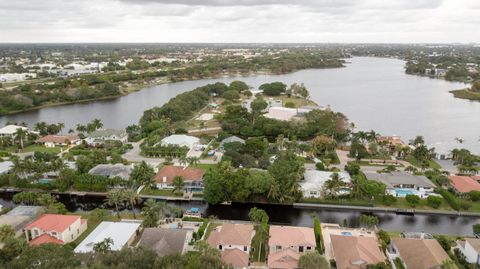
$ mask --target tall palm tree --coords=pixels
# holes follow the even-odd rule
[[[186,156],[184,155],[183,155],[179,157],[179,164],[183,166],[186,166],[188,163],[189,162]]]
[[[345,186],[345,182],[342,181],[338,173],[333,173],[330,177],[330,179],[325,182],[324,187],[329,193],[330,194],[332,198],[336,197],[338,191],[341,187]]]
[[[57,125],[60,130],[60,134],[62,134],[63,130],[63,129],[65,126],[65,124],[63,123],[57,123]]]
[[[82,133],[88,132],[87,131],[87,129],[85,125],[77,124],[76,127],[77,132]]]
[[[101,120],[97,118],[96,118],[92,120],[92,123],[96,130],[97,129],[101,129],[103,126],[103,124]]]
[[[19,141],[21,149],[25,148],[24,147],[24,139],[26,138],[27,132],[27,131],[21,128],[18,128],[15,133],[15,136]]]
[[[199,158],[197,157],[188,157],[187,159],[190,166],[196,166],[199,162]]]
[[[172,191],[174,193],[178,191],[182,191],[185,185],[185,184],[184,180],[182,176],[175,176],[174,178],[173,176],[173,180],[172,184],[174,187]]]
[[[125,199],[127,200],[131,207],[133,215],[133,216],[136,220],[135,208],[134,207],[137,203],[139,199],[139,196],[137,192],[131,189],[125,189],[123,193]]]
[[[125,197],[122,191],[120,190],[112,190],[107,193],[107,196],[105,200],[105,203],[112,206],[115,206],[115,210],[118,218],[120,218],[119,211],[119,204],[124,202],[125,201]]]

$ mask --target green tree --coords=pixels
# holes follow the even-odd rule
[[[119,205],[125,201],[125,197],[123,191],[116,189],[112,190],[110,190],[107,194],[105,201],[105,203],[111,206],[113,206],[115,207],[115,211],[117,215],[118,218],[120,218]]]
[[[133,216],[136,220],[135,207],[135,206],[138,202],[140,198],[138,193],[134,190],[130,189],[127,189],[123,191],[123,195],[124,197],[128,202],[129,203],[132,210]]]
[[[143,223],[144,227],[156,227],[158,223],[158,222],[163,216],[165,208],[165,203],[160,202],[156,202],[156,201],[152,199],[148,199],[144,204],[144,206],[142,209],[142,214],[144,218],[144,222]]]
[[[411,194],[407,194],[405,197],[406,200],[408,204],[412,207],[414,207],[421,203],[420,202],[421,200],[419,196]]]
[[[428,205],[431,207],[435,208],[435,209],[439,208],[442,203],[443,200],[442,197],[430,195],[431,196],[428,196],[426,200]]]
[[[27,131],[21,128],[18,128],[15,133],[15,138],[18,139],[18,140],[20,144],[20,148],[23,149],[24,147],[24,140],[25,140],[28,133]]]
[[[176,176],[172,178],[174,179],[173,180],[172,184],[174,188],[172,190],[173,193],[177,192],[181,192],[183,189],[185,185],[185,184],[184,180],[182,176]]]
[[[370,229],[378,225],[379,221],[378,217],[373,215],[366,215],[362,214],[359,218],[359,222],[362,227],[365,227]]]
[[[33,268],[42,269],[65,268],[75,268],[80,266],[80,261],[74,256],[73,249],[68,246],[59,245],[55,244],[43,244],[38,246],[30,248],[25,248],[17,258],[12,260],[6,267],[12,269],[18,269]]]
[[[130,180],[134,185],[135,186],[145,185],[145,187],[150,187],[155,184],[154,176],[155,174],[154,169],[144,161],[141,162],[141,163],[134,166],[130,175]]]
[[[112,238],[108,237],[101,241],[94,244],[93,247],[94,252],[101,253],[105,253],[110,251],[112,246],[114,243]]]
[[[325,258],[325,257],[315,252],[311,252],[300,256],[299,263],[299,265],[298,265],[300,269],[327,269],[331,268],[329,263]]]
[[[0,226],[0,242],[5,242],[6,239],[13,237],[15,237],[15,231],[10,225],[4,224]]]

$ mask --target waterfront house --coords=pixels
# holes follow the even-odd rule
[[[21,129],[28,132],[28,128],[23,126],[13,125],[8,125],[1,128],[0,129],[0,137],[12,137],[12,138],[16,136],[16,133],[18,129]]]
[[[10,172],[13,167],[13,162],[9,161],[1,161],[0,164],[0,174],[5,174]]]
[[[24,230],[26,238],[30,246],[38,245],[48,243],[61,244],[65,244],[73,241],[81,235],[87,228],[87,220],[80,217],[82,216],[74,215],[44,214],[39,218],[27,225]]]
[[[240,224],[226,223],[213,230],[207,240],[208,244],[222,252],[222,260],[226,263],[230,264],[235,268],[246,268],[249,264],[249,254],[251,250],[251,242],[255,234],[253,225],[247,224]]]
[[[87,144],[95,146],[96,145],[104,143],[106,141],[119,141],[123,143],[127,143],[128,141],[128,135],[125,130],[107,129],[100,129],[102,130],[97,130],[92,132],[88,134],[85,140]]]
[[[78,145],[80,141],[80,138],[76,135],[48,135],[40,138],[36,141],[37,143],[44,144],[44,146],[48,148],[52,148],[57,146]]]
[[[145,228],[139,241],[138,246],[144,247],[156,252],[158,256],[162,257],[167,255],[178,254],[182,254],[186,252],[186,248],[189,240],[187,236],[188,233],[187,230],[179,229],[157,228]]]
[[[109,178],[119,177],[125,180],[128,180],[130,176],[132,169],[131,165],[126,165],[118,163],[116,164],[100,164],[96,166],[89,171],[89,174],[93,175],[102,176]]]
[[[174,177],[182,177],[184,182],[184,190],[191,192],[199,192],[203,191],[204,187],[203,181],[204,171],[202,169],[178,166],[167,165],[167,166],[162,167],[155,177],[156,184],[157,188],[162,189],[174,189],[173,182]]]
[[[425,198],[434,193],[435,186],[428,178],[424,176],[415,175],[402,171],[397,172],[386,173],[366,172],[365,174],[368,180],[374,180],[385,184],[387,189],[387,193],[393,195],[397,197],[404,197],[409,194],[417,195],[422,198]]]
[[[268,268],[284,268],[289,269],[298,267],[298,263],[300,256],[306,253],[315,251],[316,243],[314,232],[312,228],[287,226],[281,226],[271,225],[269,234],[270,236],[268,244],[269,248],[268,263]]]
[[[43,212],[43,208],[39,206],[18,206],[3,215],[0,215],[0,226],[6,225],[11,226],[16,233],[17,237],[23,234],[23,230],[26,225],[35,219]]]
[[[397,258],[400,258],[405,268],[412,269],[437,269],[441,268],[444,262],[450,260],[448,255],[438,242],[436,239],[423,239],[401,238],[393,238],[387,253],[392,261]]]
[[[104,221],[99,224],[74,250],[75,253],[84,253],[93,252],[93,248],[95,244],[103,241],[107,238],[110,238],[113,242],[109,250],[116,251],[120,250],[126,246],[130,246],[134,242],[138,235],[141,222],[114,222]]]
[[[318,198],[323,196],[327,191],[324,187],[325,182],[326,182],[332,178],[332,176],[335,172],[324,171],[312,170],[306,170],[304,173],[304,179],[300,182],[300,186],[304,197],[309,197]],[[338,172],[339,179],[346,184],[345,186],[336,191],[336,195],[345,195],[350,193],[351,189],[350,190],[351,179],[349,174],[345,172]]]
[[[470,263],[475,264],[480,264],[480,239],[476,238],[464,238],[466,239],[457,242],[457,247],[461,253],[465,256],[467,262]]]
[[[465,176],[448,176],[449,182],[450,180],[451,185],[457,192],[462,193],[466,193],[472,191],[480,191],[480,183],[472,178],[473,177]]]
[[[193,136],[185,135],[181,134],[183,135],[173,135],[166,137],[161,140],[161,145],[164,146],[172,145],[180,147],[186,147],[190,149],[191,149],[196,145],[198,145],[200,141],[199,138]]]

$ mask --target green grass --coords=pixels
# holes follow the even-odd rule
[[[282,100],[282,101],[284,107],[287,102],[290,102],[294,104],[295,108],[306,106],[312,106],[317,105],[316,103],[310,100],[306,100],[302,98],[289,97],[285,95],[283,95],[279,96],[271,97],[272,99],[277,100]],[[269,96],[264,96],[264,100],[268,100]]]
[[[480,101],[480,92],[472,91],[469,89],[462,89],[460,90],[456,90],[450,91],[454,96],[454,97],[463,99],[474,100]]]
[[[198,168],[205,170],[205,171],[211,168],[214,168],[218,165],[216,164],[198,164],[194,165],[191,167]]]
[[[171,189],[159,189],[143,188],[140,194],[147,195],[166,196],[174,197],[178,197],[182,196],[182,194],[177,192],[175,193],[173,193]]]
[[[260,235],[259,237],[258,229],[260,229],[260,225],[256,225],[255,227],[255,231],[256,231],[255,235],[252,239],[252,249],[253,251],[251,253],[252,257],[251,257],[254,262],[265,262],[266,258],[266,247],[268,243],[265,239],[262,243],[262,241]],[[260,245],[261,242],[261,247]]]
[[[405,198],[396,197],[397,201],[392,205],[388,207],[391,207],[405,209],[411,209],[416,208],[414,209],[433,210],[443,210],[448,211],[452,210],[452,209],[447,202],[443,199],[441,204],[439,208],[436,209],[429,206],[426,199],[421,199],[419,204],[414,207],[411,207],[407,202]],[[383,205],[382,201],[376,201],[374,202],[376,207],[386,207],[388,206]]]
[[[411,165],[416,167],[421,168],[420,162],[415,158],[412,156],[407,156],[405,159],[405,161],[409,162]],[[433,160],[429,160],[429,162],[428,163],[430,168],[439,169],[441,169],[441,167],[438,163]]]

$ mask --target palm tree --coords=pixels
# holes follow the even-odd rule
[[[63,123],[57,123],[57,125],[60,130],[60,134],[62,134],[63,129],[65,126],[65,124]]]
[[[172,184],[174,187],[172,191],[172,193],[183,190],[185,184],[184,180],[182,176],[175,176],[174,178],[173,176],[173,180]]]
[[[190,166],[196,166],[199,162],[199,158],[197,157],[188,157],[187,159]]]
[[[324,187],[329,193],[332,197],[332,198],[336,197],[338,191],[341,187],[345,186],[345,182],[342,181],[338,173],[333,173],[330,177],[330,179],[325,182]]]
[[[103,124],[101,120],[97,118],[96,118],[92,120],[92,124],[95,128],[96,130],[102,128],[103,126]]]
[[[267,196],[268,199],[271,199],[275,201],[280,201],[281,197],[281,196],[278,184],[275,180],[271,185],[268,193]]]
[[[139,199],[139,196],[137,192],[131,189],[128,189],[123,192],[123,194],[125,199],[128,200],[129,203],[131,207],[133,215],[133,216],[136,220],[135,208],[134,207],[137,203]]]
[[[18,128],[16,131],[15,135],[19,140],[21,149],[25,148],[24,147],[24,140],[27,134],[27,131],[21,128]]]
[[[183,166],[186,166],[188,163],[189,162],[186,156],[184,155],[183,155],[179,157],[179,164]]]
[[[107,196],[105,200],[105,203],[111,206],[115,206],[115,210],[118,218],[120,218],[119,211],[119,207],[118,209],[119,204],[124,202],[125,200],[125,198],[123,192],[120,190],[112,190],[107,193]]]
[[[76,127],[77,132],[82,133],[88,132],[87,131],[87,129],[85,125],[77,124]]]

